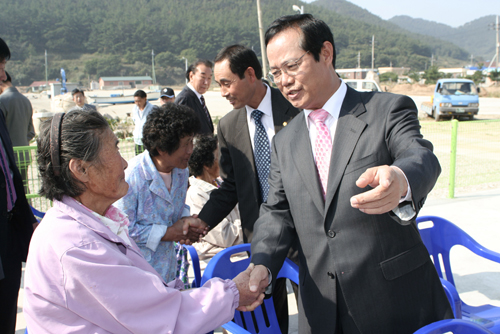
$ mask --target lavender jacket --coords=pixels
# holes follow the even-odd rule
[[[28,330],[33,333],[205,333],[232,319],[239,300],[238,290],[231,280],[212,279],[199,289],[180,291],[168,286],[144,258],[134,241],[130,247],[70,197],[64,197],[62,202],[56,201],[34,233],[30,246],[24,281],[25,289],[24,312]]]

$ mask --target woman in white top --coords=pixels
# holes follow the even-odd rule
[[[190,176],[189,181],[190,186],[187,192],[186,203],[190,208],[191,215],[199,213],[209,198],[212,191],[218,188],[219,184],[219,155],[216,136],[208,135],[200,135],[195,138],[193,153],[190,158],[189,163]],[[193,245],[197,249],[200,259],[209,259],[223,249],[243,242],[243,238],[239,211],[237,204],[225,219],[207,234],[203,237],[202,241]]]

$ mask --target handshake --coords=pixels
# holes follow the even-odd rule
[[[190,245],[201,240],[202,237],[207,234],[209,228],[207,224],[200,219],[199,219],[197,215],[195,215],[188,217],[183,217],[176,222],[171,226],[167,228],[167,230],[161,241],[173,241],[178,242],[182,244]]]
[[[239,306],[237,310],[245,312],[248,311],[252,311],[260,305],[262,304],[264,297],[264,293],[269,284],[268,269],[261,265],[254,266],[252,262],[247,269],[236,276],[233,280],[239,292]]]

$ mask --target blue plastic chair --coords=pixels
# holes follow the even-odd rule
[[[483,327],[468,321],[457,319],[448,319],[435,322],[424,327],[413,333],[416,334],[441,334],[445,333],[462,334],[494,334],[488,330]]]
[[[233,321],[236,323],[236,326],[231,322],[222,326],[224,328],[233,333],[248,333],[271,334],[281,333],[277,319],[272,298],[264,299],[264,303],[252,312],[244,312],[236,311]],[[246,252],[250,255],[250,244],[241,244],[224,249],[213,257],[208,264],[205,270],[201,281],[201,285],[213,277],[219,277],[225,279],[232,279],[247,268],[250,262],[250,258],[247,258],[232,262],[231,255],[239,253]],[[289,279],[298,284],[298,266],[288,259],[286,259],[277,277],[278,278],[284,277]]]
[[[432,216],[424,216],[416,218],[421,237],[431,256],[438,275],[442,280],[443,286],[452,306],[456,318],[465,320],[478,324],[494,333],[500,333],[500,307],[498,307],[487,304],[480,306],[472,306],[468,305],[462,301],[456,292],[456,289],[450,262],[450,251],[453,246],[458,245],[462,245],[476,254],[480,256],[495,262],[500,263],[500,254],[485,248],[478,243],[471,237],[457,226],[447,220],[440,217]],[[440,269],[444,267],[444,272]]]
[[[188,251],[190,255],[193,268],[194,275],[195,277],[191,284],[192,288],[200,287],[201,279],[201,272],[200,268],[199,257],[195,248],[195,247],[188,245],[183,245],[184,248]]]
[[[31,211],[32,209],[33,214],[39,223],[41,221],[45,214],[45,212],[42,212],[38,210],[32,206],[30,204]]]

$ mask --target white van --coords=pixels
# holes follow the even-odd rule
[[[354,79],[342,79],[344,82],[352,88],[358,91],[363,92],[378,91],[378,92],[382,91],[379,86],[376,82],[372,80]]]

